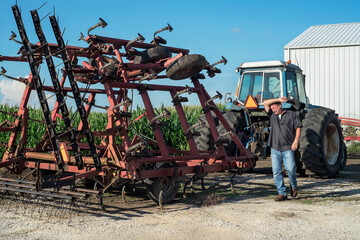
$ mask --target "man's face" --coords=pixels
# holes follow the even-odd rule
[[[273,113],[277,115],[281,114],[282,111],[281,104],[273,104],[270,106],[272,111],[273,111]]]

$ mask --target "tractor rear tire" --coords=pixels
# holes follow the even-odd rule
[[[172,201],[176,196],[178,192],[179,188],[179,184],[174,177],[164,176],[166,177],[159,177],[155,178],[147,179],[146,183],[146,187],[148,195],[150,199],[157,203],[159,202],[159,195],[161,191],[162,190],[163,190],[162,197],[162,203],[168,203]],[[172,168],[176,165],[175,163],[163,162],[157,162],[154,167],[155,169],[166,168]]]
[[[343,137],[340,123],[334,111],[326,108],[318,108],[312,110],[306,114],[302,122],[303,126],[300,139],[300,147],[301,159],[304,163],[306,168],[317,175],[329,178],[334,178],[338,172],[340,168],[343,152]]]
[[[347,148],[345,143],[343,141],[343,150],[342,154],[343,153],[340,166],[340,170],[343,170],[345,168],[347,161]]]
[[[195,129],[194,130],[199,132],[201,136],[197,136],[195,139],[195,143],[199,151],[214,151],[215,149],[214,143],[215,143],[214,139],[210,130],[209,125],[206,118],[205,114],[202,114],[199,119],[203,121],[205,124],[205,126],[204,127],[200,126],[195,127]],[[216,113],[211,112],[212,116],[214,119],[216,125],[218,124],[218,120],[215,114]]]
[[[238,134],[246,125],[246,121],[243,112],[235,112],[229,111],[223,114],[224,117],[227,121],[230,126],[232,132],[238,135]],[[236,156],[237,154],[237,146],[233,140],[232,139],[230,135],[225,135],[227,136],[223,137],[225,141],[226,140],[230,142],[228,143],[223,143],[223,145],[228,156]],[[220,136],[224,134],[227,132],[224,126],[220,121],[217,129]]]
[[[166,72],[167,77],[173,80],[180,80],[188,78],[196,75],[202,71],[209,63],[207,61],[204,56],[196,54],[192,54],[194,55],[187,55],[183,56],[176,60],[172,63],[170,65],[167,69]]]
[[[161,46],[155,46],[157,47],[150,48],[144,51],[143,51],[141,55],[135,56],[133,63],[137,64],[141,64],[156,61],[162,59],[171,57],[172,55],[169,49],[165,47]]]

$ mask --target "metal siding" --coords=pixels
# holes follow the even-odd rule
[[[290,49],[290,58],[287,50],[284,51],[285,60],[290,59],[295,64],[302,68],[306,77],[306,91],[311,104],[324,106],[335,110],[339,115],[347,117],[360,118],[360,96],[359,92],[360,88],[360,46],[350,46],[348,47],[314,48],[306,49]]]
[[[346,23],[342,24],[336,24],[322,25],[312,26],[306,30],[301,34],[297,37],[288,43],[284,48],[301,48],[321,46],[324,47],[328,46],[347,45],[349,44],[354,45],[360,45],[360,23]]]

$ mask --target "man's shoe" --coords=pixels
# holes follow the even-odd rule
[[[283,201],[287,200],[287,196],[280,194],[275,198],[275,201]]]
[[[294,198],[298,196],[297,195],[298,193],[296,188],[292,188],[290,194],[291,192],[291,196]]]

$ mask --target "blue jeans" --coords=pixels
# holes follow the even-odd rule
[[[272,169],[275,182],[277,188],[278,194],[283,194],[281,195],[287,196],[286,189],[283,177],[282,170],[282,162],[284,162],[285,170],[286,170],[288,175],[291,188],[296,188],[297,186],[297,177],[295,159],[294,155],[294,151],[290,150],[284,151],[278,151],[272,148],[271,149]]]

